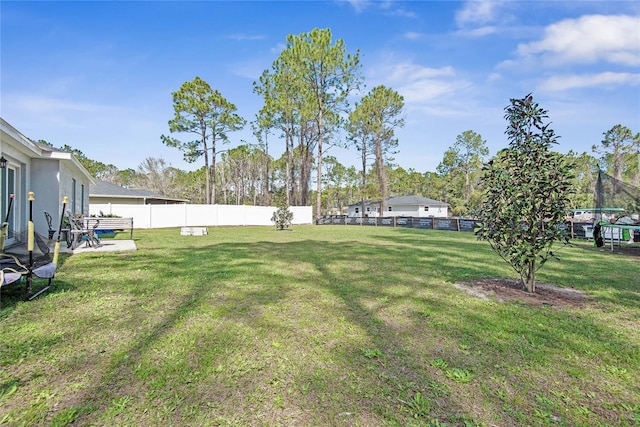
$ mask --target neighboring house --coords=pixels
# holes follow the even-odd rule
[[[360,202],[348,206],[348,217],[375,217],[379,216],[390,217],[404,216],[417,217],[448,217],[448,204],[443,202],[418,196],[413,195],[409,196],[392,197],[386,200],[386,211],[380,216],[380,201],[365,201],[364,208],[364,215],[362,215],[362,203]]]
[[[26,230],[29,212],[28,192],[34,192],[33,217],[36,232],[46,236],[48,228],[44,212],[51,214],[53,228],[58,229],[63,199],[65,195],[69,199],[66,210],[75,214],[89,214],[89,186],[93,183],[93,179],[89,173],[71,153],[33,142],[0,117],[0,157],[6,160],[6,166],[0,170],[0,221],[4,221],[7,212],[10,193],[15,195],[13,208],[9,218],[9,236],[8,243],[12,243],[15,231]]]
[[[189,199],[182,199],[163,196],[147,190],[135,189],[128,189],[123,187],[106,181],[97,180],[90,188],[89,199],[89,203],[94,205],[111,204],[177,204],[188,203]]]

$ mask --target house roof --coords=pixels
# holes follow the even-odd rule
[[[163,196],[148,190],[140,189],[129,189],[112,183],[107,181],[100,180],[96,180],[96,183],[90,186],[90,197],[95,198],[121,198],[142,199],[146,200],[151,199],[186,203],[190,200]]]
[[[417,205],[421,206],[425,205],[430,206],[448,206],[448,204],[443,202],[428,198],[418,196],[414,195],[406,196],[392,197],[387,199],[387,205]]]
[[[55,159],[60,160],[65,160],[69,161],[86,176],[87,176],[91,184],[95,183],[95,179],[86,169],[72,153],[56,148],[43,144],[35,143],[37,147],[41,150],[41,158]]]
[[[392,197],[388,198],[386,203],[388,207],[389,206],[407,205],[412,206],[440,206],[444,207],[449,206],[449,204],[439,201],[432,199],[414,195],[410,195],[408,196],[404,196]],[[380,201],[373,201],[365,200],[365,206],[376,205],[380,203]],[[348,206],[360,206],[363,202],[356,202]]]
[[[32,159],[49,159],[63,161],[73,166],[80,174],[85,176],[88,181],[92,183],[94,179],[91,175],[78,160],[73,154],[65,151],[32,141],[0,116],[0,131],[10,137],[7,140],[10,146]],[[16,143],[11,144],[11,140]]]

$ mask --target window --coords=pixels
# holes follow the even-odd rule
[[[85,191],[85,187],[82,183],[81,187],[80,200],[80,206],[81,206],[80,210],[84,213],[84,203]]]
[[[366,210],[368,212],[370,212],[370,207],[367,207]]]
[[[392,211],[392,206],[389,206],[388,209],[388,211]]]
[[[75,214],[77,213],[76,206],[77,206],[76,193],[76,180],[74,177],[72,180],[72,213]]]
[[[427,206],[425,206],[424,209],[425,212],[429,211],[429,207]]]
[[[17,177],[19,173],[19,170],[9,165],[4,169],[0,169],[0,193],[1,197],[0,204],[3,216],[0,221],[7,219],[8,224],[6,240],[6,243],[14,243],[15,229],[22,225],[16,222],[19,217],[20,205],[14,201],[11,212],[7,212],[10,198],[10,194],[16,195],[18,193],[19,189]]]
[[[357,207],[355,207],[355,213],[358,214],[359,212],[359,208]]]

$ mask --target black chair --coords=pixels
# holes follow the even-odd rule
[[[52,222],[52,218],[50,214],[49,213],[45,211],[44,213],[48,226],[48,238],[50,241],[53,240],[53,237],[56,231],[53,229]]]

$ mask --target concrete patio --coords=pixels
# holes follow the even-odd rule
[[[67,247],[66,242],[61,242],[60,253],[73,254],[107,252],[114,252],[135,251],[137,248],[133,240],[101,239],[101,245],[97,247],[93,246],[91,247],[87,247],[85,242],[83,242],[76,248],[72,250]],[[54,247],[52,245],[51,250],[53,251]]]

